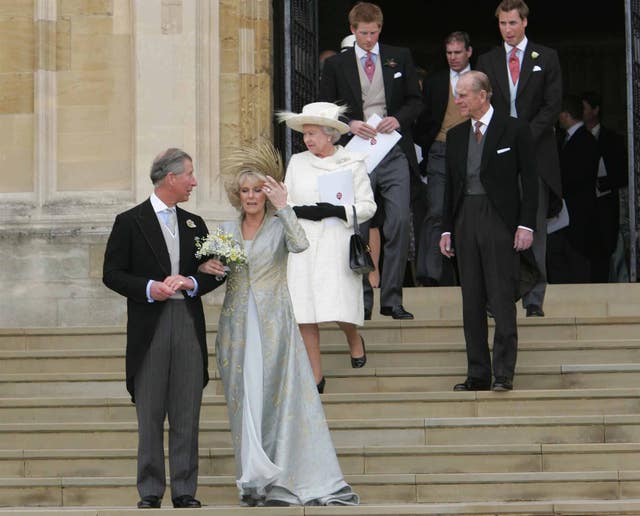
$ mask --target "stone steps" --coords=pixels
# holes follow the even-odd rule
[[[459,502],[526,501],[552,501],[558,499],[605,500],[638,499],[640,495],[640,470],[621,471],[472,473],[430,474],[381,474],[345,475],[345,479],[368,504],[411,503],[445,503],[455,500]],[[0,497],[6,505],[19,506],[38,500],[39,505],[52,506],[135,506],[138,496],[135,487],[135,477],[118,476],[114,477],[55,477],[33,478],[3,478],[0,487]],[[210,476],[200,475],[199,480],[198,495],[204,500],[213,500],[217,504],[237,504],[237,490],[234,476]]]
[[[351,370],[343,334],[333,325],[322,325],[323,364],[328,384],[322,401],[344,473],[364,502],[360,507],[260,509],[260,514],[297,515],[499,515],[640,515],[640,285],[549,286],[544,318],[526,319],[520,307],[518,369],[513,393],[452,393],[451,386],[464,378],[466,359],[460,315],[460,289],[405,289],[405,306],[417,314],[416,321],[393,321],[376,313],[363,329],[370,361],[362,370]],[[27,505],[43,507],[36,514],[116,515],[136,510],[135,470],[137,437],[135,410],[124,390],[124,329],[120,327],[0,329],[0,504],[16,507],[0,509],[0,514],[32,515]],[[239,509],[233,473],[234,465],[224,399],[216,371],[214,347],[217,325],[208,325],[212,381],[205,391],[202,411],[199,498],[212,505],[199,511],[205,514],[255,514],[255,509]]]
[[[466,376],[466,368],[462,366],[422,367],[396,367],[367,367],[359,370],[347,369],[325,369],[324,374],[327,380],[326,393],[393,392],[447,391]],[[615,388],[624,387],[631,388],[640,385],[640,363],[627,363],[603,364],[565,364],[534,366],[519,366],[516,371],[517,389]],[[0,396],[5,398],[48,396],[119,396],[125,389],[123,372],[39,373],[20,372],[22,373],[0,374]],[[205,393],[223,393],[222,383],[217,378],[217,368],[210,371],[211,380]]]
[[[380,418],[328,420],[335,446],[411,445],[520,444],[640,443],[640,413],[628,414],[598,415],[517,416],[485,417]],[[137,426],[134,420],[102,422],[88,421],[80,422],[76,419],[71,422],[25,422],[0,424],[0,450],[45,450],[54,449],[77,450],[87,449],[134,448],[137,443]],[[200,427],[200,445],[204,447],[227,447],[231,444],[228,422],[223,420],[202,420]]]
[[[626,315],[622,316],[586,316],[582,317],[560,316],[540,318],[520,318],[518,332],[520,342],[556,340],[604,340],[637,339],[636,325],[640,322],[640,315]],[[0,351],[25,351],[63,349],[123,350],[125,346],[125,333],[123,327],[88,327],[86,328],[49,328],[16,330],[8,329],[0,329]],[[412,343],[435,343],[463,341],[462,328],[460,319],[425,319],[421,317],[410,321],[394,321],[388,317],[381,320],[368,321],[361,331],[367,342],[383,342],[389,345]],[[335,344],[344,344],[344,336],[336,325],[324,324],[322,328],[322,341],[324,345]],[[217,324],[207,324],[207,338],[212,350],[217,328]],[[490,334],[494,324],[490,321]]]
[[[57,349],[11,350],[0,350],[0,374],[37,373],[124,373],[124,348],[114,348],[98,350],[81,348],[71,349]],[[520,341],[518,355],[520,362],[528,367],[533,366],[567,364],[583,364],[640,363],[640,338],[626,339],[609,339],[597,340],[574,340]],[[464,365],[466,356],[463,342],[425,342],[389,344],[383,341],[367,341],[368,362],[366,367],[447,367]],[[343,342],[332,344],[322,342],[322,360],[325,368],[336,369],[347,367],[349,360],[347,347]],[[214,345],[210,345],[210,373],[212,378],[216,377]],[[88,341],[93,337],[87,336]]]
[[[343,472],[349,475],[380,474],[423,474],[525,472],[565,472],[569,463],[572,471],[579,472],[592,471],[596,465],[599,471],[635,470],[640,462],[640,443],[536,444],[452,444],[438,445],[338,446],[337,451]],[[128,476],[135,470],[136,458],[136,448],[123,449],[20,449],[0,451],[0,477],[29,478],[46,478],[54,471],[56,477],[105,477]],[[199,455],[200,474],[205,476],[234,475],[235,467],[232,447],[220,448],[201,448]]]
[[[446,417],[462,417],[601,415],[636,414],[640,412],[640,388],[628,388],[533,390],[515,390],[507,393],[438,391],[434,392],[393,392],[331,393],[322,395],[324,409],[328,419],[431,418]],[[135,409],[127,396],[98,398],[93,397],[13,398],[0,398],[0,421],[26,422],[47,420],[56,421],[126,421],[135,422]],[[202,421],[225,420],[227,416],[225,400],[223,395],[204,395],[201,413]]]
[[[533,502],[488,502],[417,504],[366,504],[356,507],[333,507],[329,509],[320,507],[266,507],[258,509],[261,516],[321,516],[329,514],[333,516],[442,516],[446,515],[467,516],[636,516],[640,513],[640,500],[621,500],[593,501],[558,499],[553,501]],[[0,509],[0,514],[15,516],[112,516],[140,515],[139,510],[127,506],[115,507],[106,508],[67,508],[45,507],[37,509],[22,507]],[[213,507],[202,507],[196,514],[206,516],[255,516],[258,510],[251,508],[240,508],[236,504]],[[164,507],[171,507],[170,500],[164,499]]]

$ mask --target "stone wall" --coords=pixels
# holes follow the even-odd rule
[[[235,215],[222,190],[219,165],[231,147],[271,136],[271,2],[264,0],[3,0],[0,4],[0,130],[0,260],[0,286],[6,294],[0,301],[0,327],[112,325],[125,322],[125,301],[101,284],[102,254],[115,214],[146,198],[152,190],[147,171],[154,156],[168,146],[182,147],[193,156],[199,185],[186,207],[203,215],[210,227]],[[206,297],[207,312],[214,317],[221,301],[222,291]]]

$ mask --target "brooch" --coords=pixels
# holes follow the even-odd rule
[[[389,58],[391,59],[386,59],[384,62],[384,66],[387,66],[391,68],[394,68],[399,65],[398,64],[394,59],[395,58]]]
[[[190,228],[195,228],[196,226],[196,225],[191,219],[187,219],[186,221],[186,225]]]

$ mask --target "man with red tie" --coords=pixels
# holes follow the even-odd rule
[[[476,68],[488,76],[494,91],[491,102],[498,114],[515,117],[527,121],[533,135],[537,165],[536,169],[539,179],[539,195],[536,225],[537,230],[532,249],[540,275],[538,283],[522,297],[527,316],[544,316],[543,305],[546,286],[546,218],[559,212],[562,197],[561,178],[554,129],[560,110],[562,97],[561,69],[556,51],[528,40],[525,33],[528,22],[529,9],[524,0],[502,0],[495,11],[504,44],[480,56]]]
[[[347,120],[351,135],[373,140],[380,133],[389,133],[396,130],[403,136],[370,174],[371,185],[383,214],[382,231],[384,237],[383,262],[380,289],[380,314],[397,319],[413,319],[413,314],[404,309],[402,290],[410,240],[410,194],[412,181],[420,183],[418,165],[413,143],[412,126],[423,108],[417,75],[409,49],[378,43],[383,23],[383,13],[377,5],[367,2],[358,2],[349,13],[350,28],[355,38],[355,45],[325,61],[319,92],[320,100],[348,105]],[[365,319],[370,318],[373,304],[373,292],[366,275],[364,275],[364,293]],[[365,122],[375,113],[381,119],[374,128]],[[361,233],[368,239],[369,224],[361,224]]]

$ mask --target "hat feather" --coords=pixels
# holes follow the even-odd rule
[[[240,173],[249,171],[258,172],[264,175],[273,177],[276,181],[281,182],[284,176],[284,170],[282,158],[278,150],[268,141],[264,141],[253,145],[249,145],[233,150],[228,157],[224,160],[223,173],[230,181]]]

